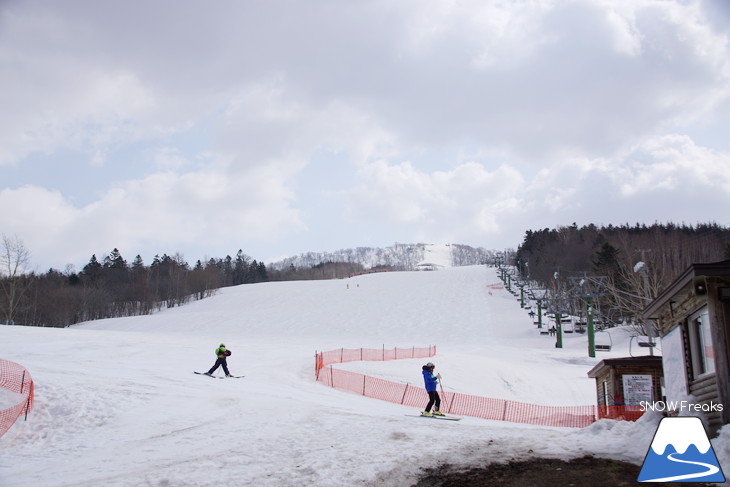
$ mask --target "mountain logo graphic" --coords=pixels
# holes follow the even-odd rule
[[[716,456],[700,418],[696,417],[668,417],[661,420],[645,458],[641,471],[637,480],[641,482],[725,482],[725,478]]]

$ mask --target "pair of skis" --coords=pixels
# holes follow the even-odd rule
[[[428,415],[419,414],[421,415],[407,415],[405,416],[414,417],[425,418],[442,420],[453,421],[458,421],[462,419],[463,418],[451,416]]]
[[[458,417],[442,415],[435,415],[421,414],[417,416],[411,415],[406,415],[408,416],[434,419],[452,421],[458,421],[463,418]],[[438,376],[438,382],[441,389],[443,395],[443,385],[442,387],[440,376]]]
[[[208,376],[208,377],[220,379],[237,378],[242,378],[246,376],[232,376],[234,375],[226,376],[216,376],[210,375],[206,373],[194,371],[195,374]]]

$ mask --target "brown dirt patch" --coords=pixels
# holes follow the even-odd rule
[[[513,461],[503,464],[493,464],[482,467],[456,467],[448,464],[437,468],[426,469],[424,473],[413,487],[569,487],[616,487],[645,485],[660,486],[676,485],[676,483],[659,483],[643,484],[636,481],[642,467],[629,463],[587,456],[569,461],[540,458],[528,461]],[[692,485],[703,486],[714,485],[705,483],[696,483]]]

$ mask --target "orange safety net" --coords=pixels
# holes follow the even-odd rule
[[[438,392],[441,397],[441,409],[444,413],[526,424],[563,427],[585,427],[600,419],[637,420],[643,413],[642,408],[634,406],[551,406],[532,404],[508,400],[482,397],[443,390]],[[411,407],[423,408],[429,400],[424,387],[394,382],[357,373],[333,368],[331,364],[358,361],[378,361],[411,358],[422,358],[435,356],[436,346],[425,348],[405,348],[389,350],[369,349],[342,349],[317,353],[315,365],[317,381],[333,388],[356,393],[361,395]]]
[[[603,405],[597,406],[599,419],[610,419],[631,421],[635,421],[641,417],[647,409],[640,406],[610,405],[609,406]]]
[[[0,410],[0,436],[4,435],[8,430],[17,420],[22,415],[26,416],[31,410],[33,406],[34,394],[34,384],[30,374],[24,367],[16,363],[0,359],[0,387],[8,390],[18,395],[17,402],[14,406]]]

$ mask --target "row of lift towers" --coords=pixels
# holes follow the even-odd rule
[[[529,287],[526,283],[518,278],[514,268],[498,265],[498,273],[507,290],[514,295],[519,297],[521,307],[531,309],[529,314],[542,335],[554,333],[556,337],[555,348],[563,348],[563,333],[587,333],[588,341],[588,357],[596,357],[596,351],[610,351],[612,346],[611,333],[602,329],[596,330],[594,307],[594,299],[603,295],[604,283],[606,276],[595,276],[569,277],[571,288],[562,293],[556,292],[550,297],[550,290]],[[574,324],[572,316],[565,311],[570,300],[577,297],[584,302],[586,320]],[[639,347],[648,347],[652,356],[655,343],[653,337],[646,337],[637,341]],[[555,324],[551,330],[543,321],[543,312],[553,317]],[[529,301],[535,301],[537,308],[537,314],[532,310]],[[558,271],[555,276],[557,282]]]

